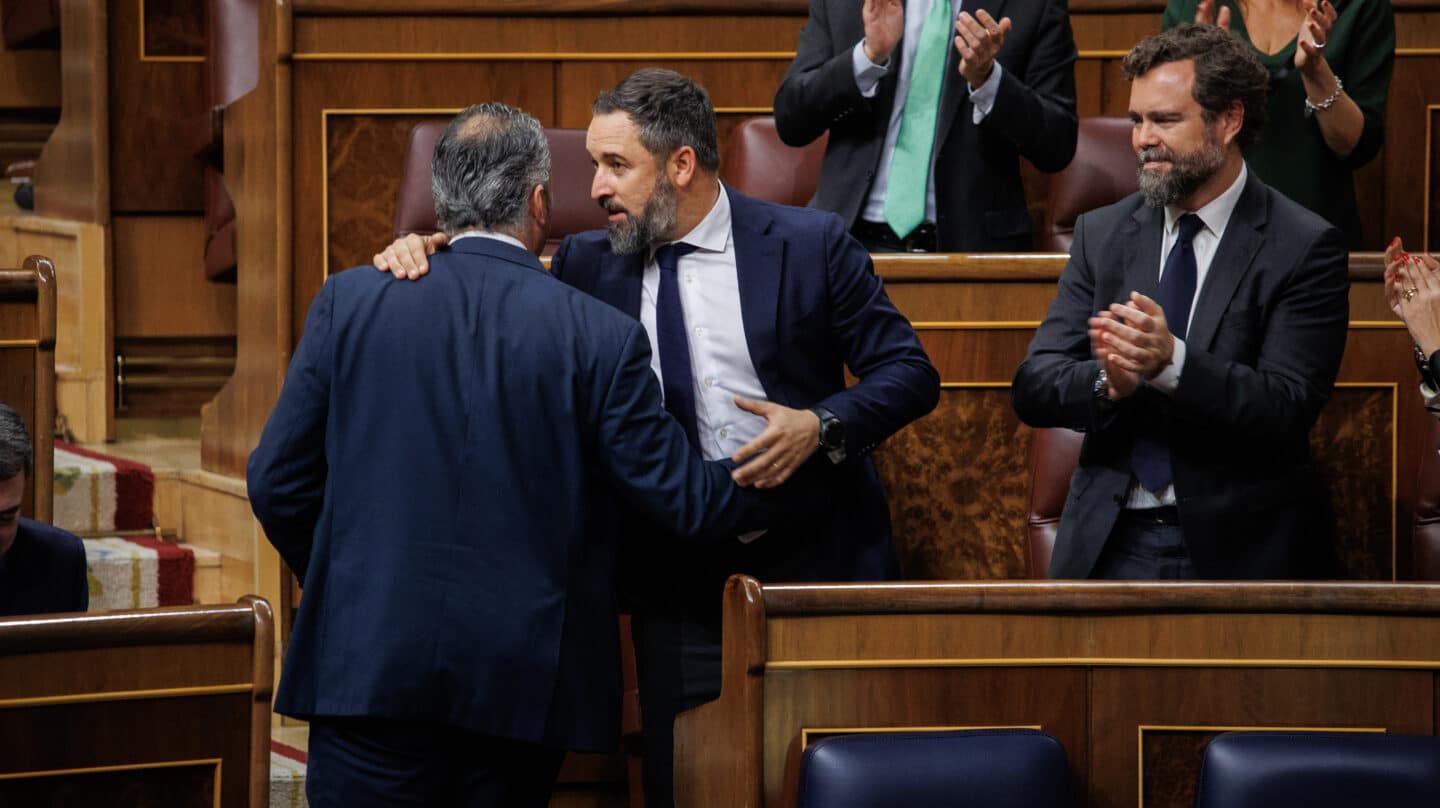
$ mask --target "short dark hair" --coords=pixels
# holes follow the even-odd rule
[[[548,142],[539,123],[525,112],[496,101],[471,106],[460,113],[449,124],[436,145],[432,160],[432,190],[438,227],[449,234],[471,229],[511,231],[523,225],[528,215],[527,200],[535,185],[548,185],[550,174],[550,158]]]
[[[1192,96],[1204,111],[1205,120],[1209,123],[1238,100],[1244,111],[1243,125],[1235,140],[1242,149],[1256,141],[1266,121],[1269,75],[1250,45],[1234,33],[1211,25],[1185,24],[1141,40],[1122,61],[1122,73],[1127,80],[1134,80],[1162,64],[1192,59],[1196,68]]]
[[[22,472],[28,476],[32,471],[33,445],[20,415],[8,405],[0,404],[0,480],[10,480]]]
[[[718,172],[720,163],[716,117],[708,94],[704,88],[679,73],[662,68],[645,68],[635,72],[611,89],[602,91],[591,108],[595,115],[623,112],[639,127],[642,145],[658,159],[665,159],[681,146],[691,146],[701,167],[710,172]]]

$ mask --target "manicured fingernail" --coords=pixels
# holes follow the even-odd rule
[[[1392,239],[1389,246],[1397,246],[1400,242],[1400,238],[1397,236]]]

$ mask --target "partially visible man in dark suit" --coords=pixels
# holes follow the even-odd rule
[[[678,535],[724,537],[769,525],[765,495],[739,490],[724,463],[703,463],[663,404],[640,323],[550,277],[536,257],[548,234],[549,153],[543,131],[533,117],[501,104],[483,104],[459,114],[440,139],[433,160],[437,219],[452,241],[422,282],[399,282],[372,270],[331,276],[313,302],[278,403],[248,464],[249,497],[268,538],[305,583],[275,709],[310,721],[307,793],[311,806],[442,805],[545,806],[565,749],[607,750],[618,740],[620,681],[614,584],[615,524],[622,502]]]
[[[27,480],[33,469],[33,445],[22,419],[13,408],[0,403],[0,617],[61,612],[85,612],[88,608],[88,578],[84,547],[79,538],[61,529],[19,516]]]
[[[1013,403],[1022,419],[1031,426],[1072,428],[1088,432],[1061,519],[1049,574],[1066,578],[1299,578],[1333,573],[1333,528],[1327,494],[1310,455],[1308,435],[1335,382],[1346,340],[1348,309],[1347,256],[1340,231],[1248,174],[1241,152],[1263,126],[1268,76],[1249,46],[1223,29],[1185,25],[1141,41],[1125,58],[1141,192],[1080,218],[1056,298],[1014,378]]]
[[[797,52],[773,102],[778,133],[791,146],[802,146],[829,132],[819,185],[811,206],[838,213],[872,252],[901,250],[959,252],[1022,250],[1032,247],[1032,227],[1021,182],[1019,156],[1045,172],[1064,169],[1076,151],[1077,128],[1073,66],[1077,57],[1065,0],[810,0],[809,18],[801,30]]]
[[[886,498],[868,454],[879,442],[936,406],[940,381],[909,323],[891,304],[866,252],[834,214],[767,203],[736,193],[720,184],[717,120],[705,89],[673,71],[646,68],[596,98],[586,144],[596,168],[591,195],[611,214],[608,229],[566,238],[555,253],[551,268],[559,279],[639,319],[655,347],[653,369],[664,387],[667,402],[704,456],[744,462],[734,475],[742,484],[768,488],[795,477],[831,492],[832,510],[810,524],[701,548],[678,547],[671,527],[647,519],[633,525],[621,570],[632,606],[645,753],[643,767],[647,808],[672,804],[672,724],[677,713],[718,697],[720,685],[720,607],[724,580],[738,572],[772,582],[882,580],[897,575]],[[403,275],[420,269],[427,245],[412,235],[376,258]],[[846,367],[859,379],[847,387]]]

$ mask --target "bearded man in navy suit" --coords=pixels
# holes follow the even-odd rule
[[[667,404],[704,456],[743,463],[734,474],[738,483],[767,489],[797,478],[828,492],[834,505],[826,516],[792,530],[774,530],[699,549],[676,547],[672,532],[650,520],[633,521],[621,566],[632,611],[643,728],[645,796],[648,808],[672,804],[673,720],[678,713],[719,696],[721,592],[725,578],[739,572],[770,581],[879,581],[898,576],[886,500],[868,453],[884,439],[935,407],[940,381],[908,321],[892,306],[866,252],[835,214],[765,203],[721,185],[715,113],[705,90],[674,71],[645,68],[598,96],[586,146],[596,167],[591,194],[610,214],[609,228],[566,238],[555,253],[551,267],[557,278],[639,319],[651,341]],[[437,242],[410,235],[375,259],[399,275],[417,274]],[[846,367],[859,381],[847,387]]]

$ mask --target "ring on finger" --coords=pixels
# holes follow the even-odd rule
[[[1417,287],[1412,287],[1407,289],[1403,293],[1403,298],[1408,301],[1417,295],[1419,291]]]
[[[1318,42],[1313,45],[1316,50],[1323,50],[1326,46],[1327,43],[1323,42]]]

